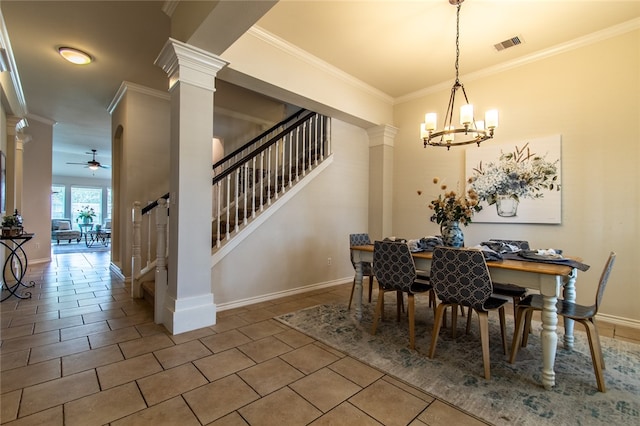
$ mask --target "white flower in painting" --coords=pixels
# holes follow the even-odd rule
[[[540,198],[544,196],[543,190],[561,190],[558,182],[557,169],[558,160],[551,162],[546,159],[546,155],[541,157],[531,153],[527,143],[521,149],[516,146],[514,152],[506,153],[502,152],[497,162],[489,162],[483,167],[482,161],[474,170],[474,175],[468,180],[471,187],[478,195],[481,200],[485,200],[490,205],[495,203],[500,196],[513,198],[518,201],[522,198]]]

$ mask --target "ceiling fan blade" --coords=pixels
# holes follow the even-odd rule
[[[65,164],[74,165],[87,165],[87,163],[80,163],[68,162]]]
[[[104,165],[100,164],[99,167],[105,169],[110,169],[110,166],[108,165]]]

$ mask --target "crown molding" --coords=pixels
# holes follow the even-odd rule
[[[172,16],[181,0],[165,0],[162,6],[162,10],[167,16],[172,17]]]
[[[169,101],[170,97],[169,93],[154,89],[134,83],[127,81],[123,81],[120,86],[114,97],[110,103],[107,110],[111,116],[121,100],[128,91],[134,92],[147,95],[161,99]]]
[[[16,63],[14,57],[9,37],[2,12],[0,10],[0,48],[4,50],[4,54],[6,61],[7,71],[3,72],[8,72],[11,80],[13,90],[15,94],[17,105],[13,105],[11,113],[17,116],[25,116],[27,113],[27,107]]]
[[[345,82],[350,85],[362,90],[387,103],[393,103],[394,98],[375,88],[332,65],[316,57],[294,45],[258,26],[254,24],[247,33],[269,44],[291,56],[313,67],[331,75]]]

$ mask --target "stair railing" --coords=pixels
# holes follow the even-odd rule
[[[294,185],[297,181],[331,154],[330,118],[305,110],[300,111],[252,140],[253,146],[244,145],[213,165],[213,231],[212,246],[219,247],[253,218]],[[165,296],[168,284],[167,260],[169,247],[168,233],[169,193],[143,207],[140,202],[134,202],[132,210],[132,296],[138,298],[143,297],[142,284],[146,281],[155,280],[155,323],[161,323]]]
[[[303,176],[331,153],[329,121],[328,117],[307,111],[300,114],[297,119],[284,129],[274,134],[259,146],[241,159],[234,158],[232,168],[214,170],[213,185],[213,229],[212,244],[218,249],[252,219],[281,196]]]

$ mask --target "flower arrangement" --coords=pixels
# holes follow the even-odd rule
[[[546,160],[546,156],[539,156],[531,152],[527,142],[522,148],[515,147],[515,151],[506,153],[502,152],[497,162],[488,162],[484,168],[482,162],[473,170],[474,174],[468,181],[471,187],[478,195],[480,199],[485,201],[490,205],[496,203],[499,197],[509,197],[518,201],[522,198],[540,198],[544,196],[541,190],[560,190],[560,186],[557,182],[557,166],[559,159],[553,162]]]
[[[472,222],[472,216],[483,209],[479,204],[478,194],[470,187],[465,194],[458,195],[454,190],[447,191],[447,184],[441,184],[440,189],[445,192],[430,202],[429,207],[433,212],[430,220],[440,225],[455,221],[459,222],[466,226]],[[439,178],[433,178],[433,184],[439,184]]]
[[[83,221],[87,220],[89,221],[93,221],[93,219],[96,215],[94,209],[88,206],[83,206],[82,208],[78,210],[78,220]]]
[[[2,226],[5,227],[16,227],[20,225],[18,221],[16,216],[12,215],[4,215],[2,219]]]

